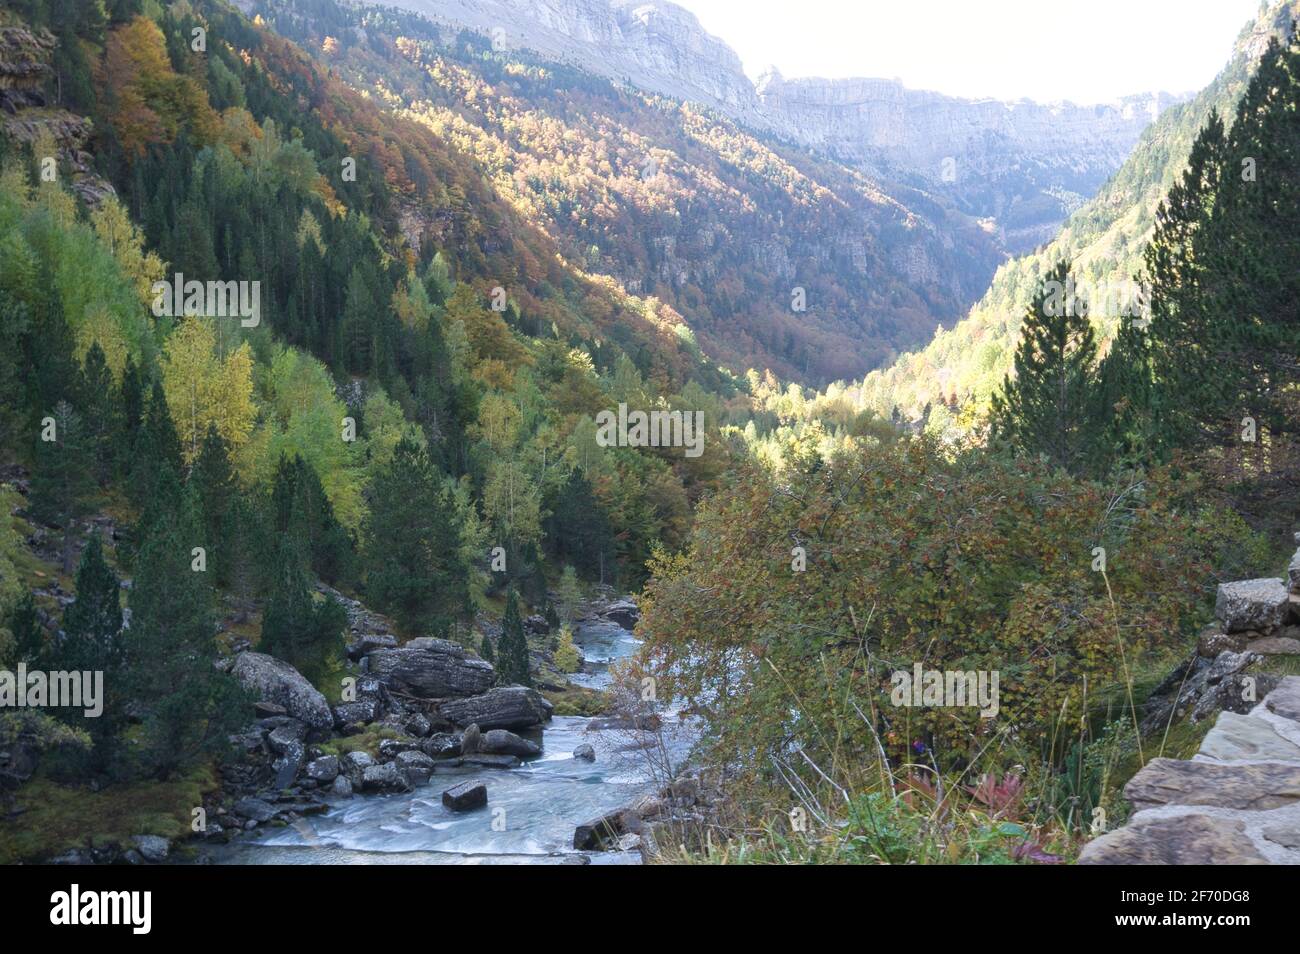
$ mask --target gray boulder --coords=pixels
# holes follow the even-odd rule
[[[442,792],[442,801],[445,807],[452,811],[467,811],[486,806],[487,802],[487,789],[484,783],[476,781],[467,781]]]
[[[590,762],[594,762],[596,757],[594,747],[588,743],[583,743],[574,748],[573,754],[573,758]]]
[[[310,762],[306,767],[306,773],[309,778],[321,783],[332,783],[340,774],[338,758],[331,756],[323,756]]]
[[[629,598],[622,598],[608,605],[604,610],[602,615],[606,618],[629,630],[634,628],[640,617],[639,609],[635,602]]]
[[[472,722],[465,730],[461,738],[460,749],[460,754],[473,754],[479,751],[482,739],[482,734],[478,725]]]
[[[372,765],[364,769],[361,788],[365,791],[384,791],[388,792],[403,791],[410,787],[407,779],[394,762],[377,765]]]
[[[462,754],[462,745],[461,738],[451,733],[437,733],[421,741],[420,750],[426,754],[436,759],[441,758],[452,758]]]
[[[1289,596],[1286,583],[1280,579],[1264,578],[1221,584],[1218,589],[1215,611],[1226,632],[1231,633],[1252,630],[1263,632],[1279,627],[1284,623],[1289,603]]]
[[[239,800],[233,805],[231,811],[236,815],[253,822],[265,822],[274,817],[276,810],[272,805],[262,799],[247,797]]]
[[[333,707],[332,713],[334,725],[339,728],[352,724],[366,725],[376,720],[380,714],[380,708],[377,702],[373,700],[361,700],[359,701],[341,703]]]
[[[355,751],[345,754],[340,762],[340,772],[347,778],[354,788],[360,787],[366,769],[374,765],[374,759],[367,753],[363,751]]]
[[[1288,567],[1288,583],[1290,592],[1294,594],[1300,594],[1300,549],[1293,556]]]
[[[441,716],[457,726],[478,725],[481,730],[528,728],[550,720],[553,706],[534,689],[520,686],[497,687],[478,696],[446,702],[439,709]]]
[[[358,661],[364,656],[379,649],[387,649],[396,648],[398,644],[396,637],[390,634],[373,633],[360,635],[357,639],[347,645],[346,654],[353,661]]]
[[[419,784],[427,781],[434,771],[435,763],[431,757],[419,751],[406,751],[397,756],[394,763],[400,771],[404,773],[412,784]]]
[[[237,656],[231,670],[236,679],[261,702],[268,702],[284,708],[288,714],[306,724],[311,733],[317,735],[327,734],[334,726],[333,716],[323,695],[291,665],[266,654],[245,650]]]
[[[541,747],[537,744],[505,729],[492,729],[482,734],[478,751],[487,754],[504,754],[513,755],[523,758],[536,756],[541,753]]]
[[[353,793],[353,786],[346,776],[340,775],[334,780],[332,791],[335,796],[346,798],[351,797]]]
[[[420,637],[399,648],[375,650],[366,656],[369,671],[391,689],[422,698],[463,697],[485,692],[492,684],[496,675],[492,666],[455,643],[431,637]]]
[[[133,839],[134,846],[144,860],[154,863],[159,863],[167,859],[170,849],[170,842],[164,837],[153,835],[137,835]]]

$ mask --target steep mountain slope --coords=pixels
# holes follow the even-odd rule
[[[972,100],[906,89],[894,81],[874,78],[785,80],[773,69],[751,84],[736,53],[722,40],[707,33],[690,12],[661,0],[393,0],[394,4],[455,28],[467,27],[490,36],[498,49],[529,48],[544,56],[649,91],[709,106],[748,128],[768,132],[834,156],[880,179],[911,183],[947,197],[966,213],[995,221],[999,239],[1011,253],[1026,252],[1052,236],[1065,218],[1118,168],[1151,118],[1179,99],[1163,93],[1136,95],[1115,103],[1090,106]]]
[[[739,372],[753,366],[819,382],[864,372],[929,335],[937,321],[956,319],[985,286],[1001,255],[990,231],[921,189],[886,186],[851,168],[746,129],[697,105],[656,97],[524,53],[495,51],[485,36],[441,30],[421,17],[390,10],[345,8],[327,0],[255,1],[249,8],[282,34],[313,50],[352,86],[424,126],[432,139],[478,161],[496,193],[508,198],[521,220],[537,223],[559,244],[565,257],[637,294],[665,303],[683,316],[708,354]]]
[[[895,409],[915,420],[927,405],[967,403],[973,412],[983,408],[1009,368],[1024,311],[1041,276],[1062,258],[1073,263],[1075,277],[1097,296],[1130,290],[1125,286],[1140,272],[1142,251],[1151,234],[1156,208],[1185,165],[1193,139],[1213,110],[1229,118],[1271,36],[1288,37],[1300,6],[1295,0],[1277,0],[1245,27],[1237,39],[1231,59],[1213,82],[1190,102],[1170,108],[1144,134],[1129,159],[1097,195],[1072,215],[1063,230],[1047,247],[1002,266],[987,293],[964,320],[948,330],[940,330],[928,346],[865,378],[859,403],[888,415]],[[1101,333],[1112,334],[1119,317],[1113,308],[1092,313]],[[942,411],[939,427],[947,427],[948,416]]]

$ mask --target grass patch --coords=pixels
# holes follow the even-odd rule
[[[190,835],[193,809],[202,805],[203,795],[218,786],[213,766],[205,766],[170,782],[154,781],[115,785],[96,792],[86,788],[62,785],[37,776],[17,791],[16,808],[26,809],[19,815],[0,824],[0,864],[44,860],[74,848],[128,844],[132,836],[144,834],[158,835],[174,840]]]
[[[554,707],[554,715],[563,716],[595,716],[605,714],[610,706],[610,698],[605,692],[577,686],[570,686],[568,690],[543,692],[544,697],[548,699]]]
[[[324,754],[340,757],[355,751],[363,751],[374,758],[378,758],[380,742],[386,739],[395,739],[405,737],[391,727],[371,725],[359,734],[337,738],[322,743],[318,746]]]

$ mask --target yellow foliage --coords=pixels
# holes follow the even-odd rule
[[[210,422],[234,450],[238,451],[250,436],[256,412],[253,400],[252,363],[251,350],[246,342],[223,359],[216,353],[216,334],[210,322],[202,319],[187,319],[167,339],[162,360],[164,394],[188,463],[197,455]]]

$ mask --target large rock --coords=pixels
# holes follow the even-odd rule
[[[261,701],[281,706],[294,718],[306,724],[313,735],[319,736],[329,733],[335,720],[323,695],[291,665],[266,654],[246,650],[237,656],[231,671],[242,685]]]
[[[1078,863],[1094,865],[1113,864],[1219,865],[1226,864],[1259,865],[1270,863],[1259,852],[1245,833],[1245,823],[1235,819],[1223,819],[1196,814],[1174,817],[1137,818],[1125,827],[1111,832],[1089,842],[1079,856]]]
[[[655,796],[643,796],[632,803],[578,825],[575,829],[573,845],[576,850],[601,851],[616,848],[620,838],[626,835],[640,833],[645,820],[661,812],[665,806],[663,800]]]
[[[1218,589],[1215,611],[1226,632],[1230,633],[1251,630],[1264,632],[1283,625],[1289,604],[1289,596],[1286,585],[1282,579],[1264,578],[1221,584]]]
[[[306,773],[309,778],[321,783],[331,783],[340,775],[339,762],[335,756],[323,756],[310,762],[306,767]]]
[[[608,605],[601,614],[606,618],[629,630],[634,628],[640,617],[639,609],[636,603],[629,598],[622,598]]]
[[[487,806],[487,789],[484,783],[476,781],[468,781],[459,784],[447,790],[442,793],[442,801],[445,807],[452,811],[465,811]]]
[[[420,637],[399,648],[377,650],[366,655],[369,671],[380,678],[390,689],[423,698],[464,697],[484,692],[493,684],[495,673],[492,666],[455,643],[431,637]]]
[[[265,822],[273,818],[276,812],[275,808],[264,800],[252,797],[246,797],[239,800],[233,805],[231,810],[234,814],[243,818],[257,822]]]
[[[344,755],[340,762],[340,773],[348,779],[354,789],[361,786],[365,770],[375,764],[374,759],[365,751],[353,751]]]
[[[412,784],[418,784],[427,781],[434,771],[435,763],[431,757],[419,751],[407,751],[398,755],[394,763],[407,777]]]
[[[408,779],[394,762],[375,765],[371,765],[364,769],[361,788],[365,791],[380,791],[387,792],[406,791],[410,786]]]
[[[1199,750],[1201,755],[1220,761],[1249,760],[1300,761],[1300,747],[1279,735],[1271,724],[1263,719],[1224,711],[1202,742]]]
[[[439,709],[441,716],[457,726],[478,725],[481,730],[526,728],[540,724],[550,719],[554,707],[534,689],[520,686],[497,687],[481,695],[446,702]]]
[[[1293,804],[1300,800],[1300,763],[1219,763],[1207,761],[1181,761],[1165,758],[1154,758],[1126,784],[1124,793],[1136,811],[1168,804],[1217,807],[1231,809],[1265,810]]]
[[[1286,676],[1279,685],[1267,694],[1264,700],[1265,707],[1276,715],[1295,721],[1300,721],[1300,676]]]
[[[164,837],[153,835],[138,835],[132,839],[140,855],[147,861],[154,863],[161,863],[167,859],[170,849],[170,842]]]
[[[350,724],[368,725],[380,717],[380,709],[378,703],[373,700],[361,700],[357,701],[341,703],[333,707],[332,712],[335,727],[341,729]]]
[[[536,743],[521,737],[505,729],[492,729],[482,734],[477,752],[488,754],[504,754],[513,755],[523,758],[536,756],[541,753],[541,747]]]

